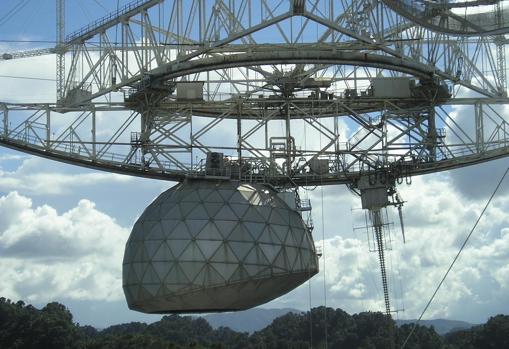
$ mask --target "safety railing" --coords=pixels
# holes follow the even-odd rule
[[[139,8],[152,5],[161,2],[161,0],[136,0],[115,11],[114,11],[103,17],[74,32],[70,34],[66,37],[66,43],[70,43],[81,37],[86,37],[88,33],[93,33],[99,28],[105,25],[109,22],[113,22],[124,15]]]

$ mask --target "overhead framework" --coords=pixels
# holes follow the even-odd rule
[[[65,44],[64,46],[65,38],[65,0],[57,0],[56,13],[57,20],[56,21],[56,26],[57,40],[55,49],[56,57],[56,82],[57,86],[56,88],[56,92],[57,104],[64,98],[65,68]]]
[[[383,196],[393,196],[395,186],[412,176],[460,167],[508,156],[509,127],[503,111],[507,103],[506,63],[507,1],[449,1],[305,0],[285,1],[251,0],[232,1],[220,0],[165,0],[135,1],[64,37],[64,1],[60,0],[57,44],[54,48],[25,52],[7,52],[0,56],[5,60],[48,54],[57,54],[57,98],[54,103],[0,103],[0,145],[68,163],[135,176],[181,181],[187,178],[219,178],[270,184],[279,188],[314,185],[347,184],[361,195],[381,185]],[[383,206],[402,202],[381,200]],[[376,213],[380,206],[365,207]]]
[[[449,34],[474,36],[485,35],[502,35],[509,32],[509,15],[506,1],[494,0],[470,0],[448,1],[406,0],[402,1],[394,0],[383,0],[389,7],[403,16],[416,23],[432,30]]]

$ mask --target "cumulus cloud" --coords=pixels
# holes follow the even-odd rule
[[[497,181],[507,167],[507,159],[501,159],[478,165],[471,166],[455,170],[449,171],[450,182],[462,195],[465,200],[476,200],[487,198],[493,187],[493,183]],[[459,105],[444,108],[449,112],[445,119],[448,125],[446,143],[450,145],[458,145],[462,144],[466,147],[469,146],[471,151],[476,148],[470,144],[481,140],[477,139],[475,106]],[[509,120],[507,116],[509,111],[509,105],[496,105],[484,106],[483,112],[486,113],[482,119],[484,141],[493,147],[495,143],[500,142],[497,146],[503,143],[507,136],[505,129],[506,124]],[[474,93],[470,91],[462,97],[475,97]]]
[[[2,282],[0,286],[0,294],[13,299],[24,299],[34,302],[63,298],[90,300],[116,300],[122,298],[121,275],[121,264],[124,246],[129,234],[128,230],[118,225],[114,219],[96,209],[94,203],[82,199],[77,206],[59,215],[56,210],[49,206],[33,207],[31,200],[13,191],[7,195],[0,197],[0,267],[2,271]]]
[[[32,199],[37,206],[47,204],[60,211],[67,210],[82,198],[86,198],[96,203],[101,211],[115,218],[123,225],[130,226],[143,210],[158,194],[172,186],[173,182],[146,179],[92,170],[35,157],[27,156],[14,160],[10,155],[8,160],[0,160],[0,195],[15,191]],[[13,156],[22,153],[12,152]],[[0,155],[4,151],[0,149]]]
[[[107,183],[125,183],[133,180],[132,177],[111,173],[95,171],[84,171],[68,166],[63,166],[44,159],[33,157],[29,157],[24,160],[19,167],[12,171],[0,171],[0,191],[7,192],[11,190],[23,191],[29,195],[61,195],[80,188],[88,186],[96,186]],[[67,167],[67,171],[63,168]]]
[[[105,300],[122,300],[121,277],[121,260],[128,233],[117,221],[124,220],[132,221],[158,192],[172,184],[143,181],[129,177],[57,165],[44,159],[14,157],[0,154],[0,161],[22,161],[21,166],[11,170],[0,166],[0,193],[7,194],[0,197],[0,267],[2,271],[0,295],[35,302],[45,302],[57,299],[89,300],[103,305]],[[440,280],[482,207],[498,175],[506,166],[505,159],[492,163],[430,176],[414,178],[413,186],[400,188],[406,202],[404,209],[407,243],[403,245],[396,225],[393,230],[394,249],[386,254],[392,265],[390,274],[392,299],[396,308],[406,308],[403,317],[416,318]],[[322,213],[320,188],[308,194],[312,201],[316,243],[325,246],[321,273],[308,284],[266,306],[272,307],[289,306],[303,309],[309,307],[307,294],[311,289],[313,306],[323,304],[322,280],[325,260],[325,282],[329,305],[352,312],[383,309],[378,261],[375,253],[369,253],[366,237],[351,230],[361,221],[353,218],[351,209],[360,206],[359,201],[342,186],[323,188],[324,207]],[[506,189],[496,199],[425,317],[449,317],[479,322],[496,313],[509,313],[509,227],[507,214],[509,203]],[[54,83],[47,81],[31,82],[29,87],[25,80],[6,79],[0,90],[3,100],[31,102],[54,101]],[[49,78],[54,76],[54,56],[47,56],[34,59],[2,62],[0,74]],[[470,134],[476,133],[471,108],[457,107],[450,115]],[[305,144],[303,131],[295,127],[300,148],[315,148],[325,143],[316,132],[309,132]],[[355,123],[341,123],[342,142],[355,128]],[[44,205],[55,196],[61,201],[64,195],[72,197],[73,203]],[[102,206],[119,206],[117,211],[110,210],[108,215],[94,206],[90,199]],[[112,122],[98,112],[98,121],[102,130],[108,130],[107,122]],[[263,138],[257,133],[252,139],[253,143],[262,144]],[[40,197],[42,202],[35,205],[30,198]],[[218,143],[218,138],[206,136],[205,140]],[[454,135],[448,134],[449,141],[454,142]],[[325,238],[322,242],[322,226]],[[12,91],[24,92],[13,95]]]
[[[417,318],[449,266],[485,204],[485,200],[464,200],[464,194],[451,184],[454,180],[449,173],[415,177],[412,185],[399,188],[406,201],[404,209],[407,242],[403,245],[396,211],[388,219],[396,223],[391,228],[392,250],[386,252],[392,308],[406,311],[397,315],[404,318]],[[509,208],[507,184],[505,184],[485,214],[469,242],[424,318],[454,318],[480,323],[496,313],[509,313],[509,269],[506,264],[509,259],[509,218],[506,213]],[[362,234],[336,234],[321,241],[319,232],[315,232],[316,245],[325,246],[325,253],[322,259],[322,271],[312,281],[312,295],[315,305],[323,303],[323,259],[326,267],[325,283],[328,296],[327,304],[353,312],[368,310],[382,311],[384,307],[377,253],[370,253],[366,235]],[[341,216],[351,215],[346,206],[340,207],[332,199],[336,212],[325,211],[325,222],[327,229],[339,229],[343,225]],[[305,297],[309,290],[304,286],[299,290],[284,298],[285,305],[291,304],[290,298]],[[355,204],[357,197],[348,202]],[[302,301],[300,306],[307,307]]]
[[[34,205],[28,194],[10,193],[0,197],[0,266],[3,272],[0,294],[16,299],[23,299],[33,302],[44,302],[56,299],[87,300],[100,303],[110,300],[123,301],[121,285],[121,263],[124,246],[129,232],[113,218],[97,209],[90,200],[77,200],[60,212],[48,204]],[[484,205],[484,200],[464,200],[464,194],[453,185],[450,173],[415,177],[412,185],[399,188],[406,201],[404,208],[407,243],[403,245],[395,212],[390,220],[396,222],[392,227],[393,250],[387,252],[391,297],[394,309],[406,309],[401,317],[414,318],[419,315]],[[312,307],[323,304],[323,272],[325,260],[325,282],[329,306],[339,307],[351,312],[370,310],[384,310],[377,253],[370,253],[364,232],[354,232],[351,227],[359,225],[361,220],[355,220],[351,209],[359,206],[358,199],[343,186],[324,187],[324,221],[321,220],[321,187],[307,194],[313,202],[314,234],[317,245],[324,245],[325,253],[321,260],[321,273],[312,279],[311,285],[306,285],[266,305],[268,307],[291,307],[305,309],[309,307],[309,291]],[[509,197],[505,184],[480,224],[426,316],[456,318],[479,322],[496,313],[509,311],[509,267],[509,218],[506,214],[509,207]],[[89,197],[83,189],[72,196]],[[27,185],[33,178],[29,177],[30,170],[25,178]],[[132,186],[118,182],[119,187],[129,188]],[[322,242],[322,225],[325,238]]]

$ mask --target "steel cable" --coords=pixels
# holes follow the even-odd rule
[[[491,202],[501,185],[504,179],[509,171],[509,166],[505,171],[503,175],[500,179],[494,190],[473,226],[453,260],[440,282],[429,300],[426,305],[418,319],[414,324],[410,332],[401,347],[401,349],[404,349],[408,341],[413,334],[418,324],[421,320],[427,310],[450,272],[470,238]]]
[[[10,10],[4,15],[0,18],[0,26],[4,25],[6,23],[27,5],[31,0],[21,0],[23,1],[19,2]]]

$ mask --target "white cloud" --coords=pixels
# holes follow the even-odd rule
[[[0,286],[0,294],[13,299],[25,299],[32,302],[47,301],[58,298],[109,300],[123,299],[121,280],[121,265],[124,246],[130,232],[116,223],[114,219],[97,210],[92,202],[82,199],[77,206],[60,215],[50,206],[33,207],[30,199],[12,191],[8,195],[0,197],[0,267],[2,271],[2,282]]]
[[[28,158],[29,157],[28,155],[14,154],[0,154],[0,163],[6,161],[19,160],[23,160]]]
[[[112,217],[103,213],[87,200],[67,205],[63,213],[59,213],[55,207],[42,204],[36,207],[28,197],[61,197],[70,193],[75,199],[101,194],[101,200],[94,200],[99,205],[111,204],[119,206],[141,201],[139,213],[146,203],[138,198],[149,186],[140,187],[141,182],[130,177],[53,165],[45,159],[29,159],[9,158],[0,155],[0,161],[24,160],[21,167],[12,171],[0,170],[0,192],[12,192],[0,198],[0,267],[2,271],[0,295],[35,302],[45,302],[60,298],[93,300],[100,304],[107,300],[122,300],[121,277],[121,261],[128,230],[120,226]],[[404,299],[406,311],[403,316],[413,318],[419,315],[471,227],[497,177],[498,172],[506,166],[503,160],[485,165],[424,177],[416,177],[412,186],[400,188],[407,203],[404,208],[407,244],[401,245],[398,229],[393,232],[394,250],[386,255],[395,268],[390,291],[398,290],[398,268],[402,281],[403,295],[398,293],[393,301],[396,305]],[[509,312],[509,239],[507,194],[502,193],[493,204],[425,317],[449,317],[480,322],[495,312]],[[328,304],[352,312],[383,309],[378,262],[376,253],[369,253],[365,237],[352,234],[353,223],[351,208],[359,206],[358,201],[342,187],[325,187],[324,192],[324,221],[321,222],[321,188],[311,193],[316,242],[321,245],[321,226],[325,227],[326,277]],[[54,101],[54,82],[2,79],[4,83],[0,88],[1,98],[27,102]],[[0,74],[40,77],[54,77],[54,55],[35,59],[1,62]],[[281,304],[303,308],[307,306],[307,284],[268,306],[277,306]],[[474,134],[474,120],[468,108],[457,108],[451,115],[470,134]],[[319,133],[308,131],[306,145],[302,129],[295,127],[295,136],[301,148],[317,148],[320,144]],[[312,282],[313,306],[320,305],[323,300],[321,273]],[[110,196],[114,185],[130,195],[130,200]],[[115,123],[98,113],[99,129],[104,130]],[[150,185],[149,197],[165,186],[165,182]],[[118,220],[130,215],[124,206],[114,217]],[[341,123],[342,135],[348,136],[350,123]],[[249,140],[256,144],[262,144],[263,138],[258,133]],[[207,136],[206,140],[218,142],[217,137]],[[23,91],[14,96],[11,91]],[[224,122],[226,128],[232,122]],[[24,194],[15,194],[14,189]],[[224,132],[233,133],[232,128]],[[449,132],[448,139],[454,140]]]
[[[27,172],[22,170],[13,172],[0,172],[0,190],[4,191],[17,190],[22,190],[25,192],[40,195],[58,195],[67,193],[70,190],[77,189],[84,186],[98,185],[104,183],[111,183],[118,182],[125,183],[133,180],[130,177],[117,174],[101,172],[70,174],[45,172],[35,171],[37,172]],[[37,161],[33,158],[26,161]]]
[[[414,318],[418,317],[459,249],[485,204],[485,200],[464,200],[464,194],[451,184],[455,179],[449,173],[415,177],[412,185],[399,188],[406,201],[404,209],[407,244],[402,243],[396,213],[396,225],[392,228],[393,250],[386,252],[387,268],[390,280],[391,301],[394,309],[405,308],[405,312],[397,315],[404,318]],[[480,322],[497,313],[507,313],[509,309],[509,269],[507,265],[509,257],[509,202],[506,184],[492,203],[426,314],[425,318],[445,317]],[[342,308],[352,313],[366,310],[383,311],[383,303],[380,272],[376,253],[369,253],[366,236],[341,234],[325,239],[326,281],[329,305]],[[350,216],[347,205],[340,206],[333,198],[327,198],[326,206],[333,206],[335,211],[328,208],[325,214],[326,229],[347,229],[343,226],[344,216]],[[322,271],[312,282],[314,305],[323,303],[323,276]],[[291,298],[304,297],[305,285],[299,290],[284,298],[285,306],[292,305]],[[354,204],[356,200],[342,196],[341,200]],[[320,217],[314,212],[315,223]],[[322,241],[317,241],[317,245],[322,245]]]
[[[147,183],[158,188],[149,195],[154,196],[168,183],[149,181],[140,182],[130,177],[91,172],[70,166],[54,165],[46,160],[32,158],[23,162],[21,168],[0,174],[0,190],[7,192],[19,188],[23,195],[12,193],[0,197],[0,266],[4,272],[0,286],[0,295],[41,303],[57,299],[92,300],[100,304],[108,300],[123,300],[121,285],[121,261],[128,230],[121,227],[112,217],[120,218],[126,215],[124,208],[112,216],[105,215],[86,200],[78,202],[78,198],[94,196],[96,191],[115,186],[132,199],[140,190],[140,183]],[[484,205],[484,200],[465,200],[464,193],[452,184],[456,179],[449,172],[435,175],[415,177],[412,185],[399,188],[406,202],[404,208],[407,244],[402,244],[397,222],[391,234],[394,241],[393,251],[387,253],[387,261],[392,261],[391,282],[390,287],[394,308],[406,307],[402,317],[413,318],[419,315]],[[509,256],[509,233],[508,220],[509,196],[504,185],[471,240],[425,317],[447,317],[480,322],[499,312],[508,312],[509,292],[507,260]],[[365,235],[352,233],[353,220],[351,208],[359,206],[358,198],[350,194],[344,186],[323,187],[325,221],[321,222],[321,188],[308,193],[312,200],[315,225],[315,241],[321,246],[321,226],[325,227],[325,252],[328,305],[342,308],[350,312],[369,310],[384,310],[377,253],[369,253]],[[308,284],[267,305],[271,307],[289,306],[304,309],[308,307]],[[28,197],[62,197],[62,192],[71,192],[76,201],[66,204],[64,210],[40,203],[36,207]],[[312,306],[323,305],[323,280],[321,274],[312,279]],[[114,198],[106,190],[97,202],[127,205],[129,200]],[[60,190],[49,190],[43,187],[52,185]],[[136,212],[140,213],[146,203],[142,202]]]

